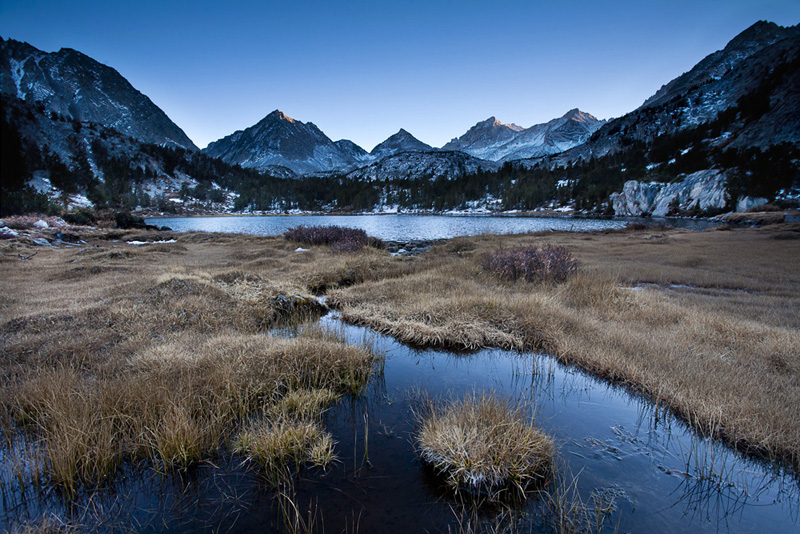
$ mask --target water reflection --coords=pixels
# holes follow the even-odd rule
[[[621,228],[632,222],[643,219],[590,219],[555,217],[462,216],[420,215],[357,215],[349,216],[287,215],[283,216],[240,216],[184,217],[148,219],[148,224],[165,225],[176,231],[195,231],[252,234],[261,235],[278,235],[290,228],[298,226],[337,225],[364,229],[369,235],[386,240],[430,240],[482,234],[500,234],[534,232],[557,230],[568,231],[585,231]],[[670,220],[668,224],[695,229],[704,229],[716,224],[708,221],[685,219]]]

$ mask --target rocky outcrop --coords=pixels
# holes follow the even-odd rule
[[[614,193],[610,197],[615,214],[619,216],[641,216],[645,215],[662,216],[668,215],[672,211],[686,211],[695,209],[706,210],[722,209],[728,204],[727,179],[724,173],[717,170],[704,170],[687,175],[681,182],[666,184],[656,182],[644,183],[636,181],[625,182],[622,193]]]
[[[738,198],[736,205],[736,212],[747,212],[755,208],[760,207],[768,203],[768,199],[761,197],[752,197],[747,196]]]

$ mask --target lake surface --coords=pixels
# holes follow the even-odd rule
[[[442,399],[489,391],[527,406],[536,424],[555,437],[558,469],[586,503],[595,495],[614,501],[606,531],[661,533],[797,532],[800,507],[800,486],[796,476],[774,465],[746,458],[722,444],[700,437],[680,421],[643,399],[559,363],[548,355],[488,349],[470,354],[414,349],[363,327],[344,325],[334,312],[320,320],[323,326],[340,331],[351,344],[366,343],[386,354],[384,365],[375,372],[364,395],[344,398],[324,416],[324,427],[334,435],[339,462],[327,471],[300,469],[291,491],[306,521],[310,510],[318,532],[378,532],[390,534],[470,532],[550,532],[542,499],[534,495],[512,512],[483,507],[475,516],[461,505],[434,474],[419,461],[414,449],[412,408],[420,392]],[[62,519],[77,518],[101,530],[245,532],[284,532],[274,490],[262,480],[258,470],[226,455],[183,473],[161,474],[148,468],[130,469],[107,488],[69,504],[54,495],[19,497],[19,502],[2,501],[5,521],[39,515],[44,508]],[[471,519],[474,530],[465,529]]]
[[[180,232],[193,231],[253,234],[258,235],[280,235],[290,228],[302,225],[309,226],[344,226],[363,229],[371,236],[390,241],[448,239],[453,237],[486,234],[500,234],[551,231],[587,231],[622,228],[634,221],[649,222],[666,221],[662,219],[599,219],[555,217],[486,216],[480,215],[286,215],[282,216],[241,216],[185,217],[146,219],[148,224],[163,225]],[[701,230],[718,224],[703,220],[683,219],[671,219],[667,223],[675,226]]]

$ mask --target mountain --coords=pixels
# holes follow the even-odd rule
[[[496,170],[498,166],[496,163],[476,158],[462,152],[448,151],[406,151],[381,158],[370,165],[356,169],[347,174],[348,178],[365,181],[414,180],[434,180],[440,178],[452,179],[467,174],[473,174],[481,170]]]
[[[687,72],[663,86],[637,109],[604,125],[585,143],[556,156],[550,163],[560,165],[616,153],[635,143],[652,144],[657,140],[691,131],[706,125],[712,125],[704,142],[715,146],[733,148],[756,147],[762,149],[784,142],[800,144],[800,93],[796,90],[800,85],[800,25],[784,27],[764,21],[756,23],[731,40],[723,50],[712,53]],[[683,151],[691,147],[682,146]]]
[[[433,151],[433,147],[422,142],[417,139],[407,131],[401,128],[397,133],[391,136],[381,143],[374,147],[370,154],[373,158],[378,159],[404,152]]]
[[[0,92],[31,103],[39,102],[48,110],[79,122],[90,122],[114,129],[125,135],[143,142],[192,150],[198,149],[181,129],[159,108],[146,96],[137,90],[115,70],[73,49],[65,48],[53,53],[46,53],[26,43],[0,37]]]
[[[277,165],[286,167],[299,174],[322,172],[351,168],[357,164],[363,156],[354,143],[340,141],[336,144],[312,123],[304,123],[289,117],[279,110],[275,110],[253,126],[236,132],[210,144],[203,150],[210,156],[219,158],[228,163],[261,170]]]
[[[579,145],[584,142],[605,123],[592,115],[576,109],[572,109],[562,116],[543,124],[536,125],[521,131],[511,140],[496,150],[490,158],[497,161],[506,161],[527,158],[536,158],[559,153]]]
[[[442,147],[442,150],[454,150],[461,151],[482,159],[492,159],[492,154],[500,147],[514,138],[523,128],[515,124],[504,124],[500,122],[493,116],[486,120],[478,123],[461,136],[453,139]]]
[[[572,109],[561,117],[524,129],[514,124],[502,124],[493,117],[478,123],[460,137],[452,140],[443,147],[444,150],[460,150],[473,156],[494,161],[507,161],[528,158],[536,158],[556,154],[577,146],[584,142],[606,122],[578,109]]]
[[[358,145],[350,140],[343,139],[335,142],[335,144],[341,151],[357,162],[369,162],[374,159],[368,152]]]
[[[685,94],[697,87],[721,78],[728,73],[735,69],[747,58],[766,47],[784,39],[799,35],[798,26],[785,28],[771,22],[763,21],[758,21],[731,40],[724,49],[710,54],[689,71],[661,87],[655,94],[646,100],[642,107],[649,107],[668,101],[676,96]]]

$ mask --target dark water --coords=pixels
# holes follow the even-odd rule
[[[415,456],[413,441],[414,424],[409,410],[420,391],[443,398],[490,390],[529,406],[538,425],[556,438],[559,470],[573,481],[583,502],[594,492],[615,496],[615,511],[606,522],[621,532],[706,532],[711,533],[766,532],[797,532],[800,489],[797,478],[775,466],[745,458],[722,445],[697,436],[683,424],[634,395],[561,365],[547,355],[488,350],[467,355],[415,350],[363,328],[344,325],[333,315],[323,318],[322,324],[342,331],[350,343],[368,343],[386,354],[385,364],[359,398],[345,398],[325,416],[325,427],[335,436],[340,461],[326,472],[302,469],[290,491],[304,518],[316,518],[316,532],[400,533],[464,531],[469,515]],[[281,532],[281,519],[274,490],[264,483],[256,469],[223,458],[181,474],[160,475],[147,468],[123,476],[107,489],[66,507],[56,496],[4,499],[0,524],[41,514],[43,506],[60,517],[77,519],[110,530],[127,528],[147,532],[174,531]],[[509,515],[485,508],[477,516],[483,530],[493,523],[516,527],[512,532],[548,532],[541,499],[535,497]]]
[[[278,235],[293,227],[300,226],[337,225],[364,229],[370,236],[386,240],[421,240],[444,239],[459,236],[535,232],[555,230],[570,231],[585,231],[621,228],[635,221],[650,223],[655,219],[596,219],[557,217],[467,216],[419,215],[356,215],[350,216],[322,215],[287,215],[279,216],[184,217],[148,219],[147,223],[170,227],[176,231],[197,231],[267,235]],[[688,219],[674,219],[667,222],[672,225],[701,230],[717,224],[708,221]]]

